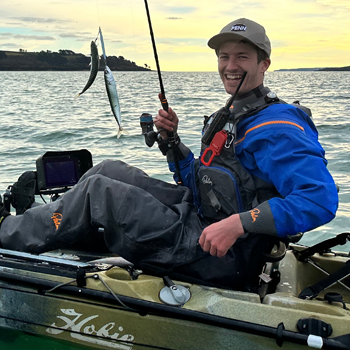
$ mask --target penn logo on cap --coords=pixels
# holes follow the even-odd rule
[[[233,26],[232,24],[231,31],[246,31],[247,29],[246,25],[242,24],[234,24]]]
[[[243,40],[254,45],[260,49],[266,52],[267,56],[270,57],[271,51],[271,44],[266,34],[264,27],[257,23],[251,20],[244,18],[240,18],[231,22],[221,29],[220,33],[213,36],[208,42],[208,46],[216,51],[217,53],[221,45],[226,42],[233,41],[239,41]]]

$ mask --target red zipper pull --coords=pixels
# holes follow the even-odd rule
[[[216,156],[220,154],[227,140],[227,135],[226,131],[222,130],[218,132],[217,132],[213,138],[213,139],[210,144],[205,150],[201,158],[201,162],[206,166],[209,166],[214,158]],[[208,153],[209,153],[209,160],[205,162],[205,158]]]

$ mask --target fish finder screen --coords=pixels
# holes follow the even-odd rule
[[[45,159],[44,162],[46,185],[47,188],[54,188],[59,187],[72,186],[76,184],[79,180],[78,171],[77,167],[76,160],[69,157],[62,157],[58,158]]]

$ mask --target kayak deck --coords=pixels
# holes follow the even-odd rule
[[[173,282],[188,288],[191,298],[181,307],[166,306],[158,296],[165,283],[162,278],[146,275],[129,267],[122,268],[105,264],[89,264],[105,256],[65,252],[60,255],[54,252],[47,257],[0,250],[0,299],[2,303],[2,315],[0,327],[22,330],[33,334],[50,335],[54,338],[101,348],[137,349],[138,342],[151,348],[192,349],[224,349],[235,340],[240,349],[269,349],[277,347],[276,340],[253,329],[257,327],[267,333],[283,324],[286,331],[299,332],[297,325],[300,319],[317,319],[332,326],[330,339],[348,334],[350,327],[350,311],[339,302],[330,303],[324,299],[325,293],[340,293],[346,306],[350,301],[350,278],[343,279],[341,284],[337,283],[311,300],[297,298],[303,289],[325,278],[327,274],[322,269],[331,274],[345,264],[349,257],[326,254],[316,254],[312,256],[313,263],[298,261],[290,248],[283,259],[277,264],[281,277],[275,291],[261,298],[256,294],[190,284],[179,281]],[[16,306],[19,299],[26,308],[26,312],[20,311]],[[293,349],[295,345],[286,341],[283,347]],[[84,327],[78,323],[84,321]],[[84,274],[79,276],[78,270]],[[185,336],[179,337],[179,332]],[[292,248],[300,249],[297,245]]]

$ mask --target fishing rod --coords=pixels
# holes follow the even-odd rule
[[[144,0],[147,16],[149,27],[152,44],[153,48],[154,56],[156,64],[159,82],[160,86],[161,94],[161,100],[162,106],[165,111],[168,111],[168,103],[165,94],[161,73],[159,62],[156,45],[153,31],[152,26],[149,9],[147,0]]]
[[[152,44],[157,70],[160,87],[161,93],[161,101],[162,107],[167,113],[169,106],[165,94],[161,73],[159,62],[156,45],[153,31],[148,4],[147,0],[144,0],[147,16],[149,27]],[[182,185],[182,181],[177,153],[175,149],[178,146],[175,140],[174,132],[167,132],[169,139],[169,147],[172,148],[173,152],[175,166],[178,179],[177,181],[178,185]],[[153,144],[150,146],[150,143],[146,141],[147,145],[151,147]]]

